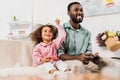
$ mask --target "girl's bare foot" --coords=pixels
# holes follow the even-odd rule
[[[51,74],[52,74],[56,71],[58,70],[55,69],[53,69],[48,72]]]
[[[71,69],[67,69],[63,72],[67,72],[72,70]]]

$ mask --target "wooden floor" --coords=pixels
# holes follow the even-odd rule
[[[104,76],[100,74],[68,74],[65,76],[66,75],[61,76],[57,75],[52,76],[54,75],[49,75],[43,76],[45,77],[38,75],[40,76],[14,76],[16,75],[12,76],[0,77],[0,80],[120,80],[120,79],[115,79],[105,76]]]

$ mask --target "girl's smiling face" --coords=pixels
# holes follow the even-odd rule
[[[42,30],[42,35],[41,33],[42,41],[45,42],[47,44],[48,43],[52,40],[53,36],[53,34],[51,28],[47,26],[45,26]]]

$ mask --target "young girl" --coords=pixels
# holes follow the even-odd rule
[[[41,65],[40,66],[42,65],[46,71],[50,73],[51,74],[53,74],[55,71],[60,70],[66,72],[64,71],[68,71],[70,70],[67,64],[66,64],[57,57],[57,48],[58,50],[64,40],[66,36],[66,33],[65,32],[59,24],[60,24],[60,23],[59,19],[56,19],[56,24],[58,32],[57,38],[55,40],[56,34],[56,29],[53,25],[47,24],[48,25],[43,25],[37,29],[32,33],[31,32],[30,36],[33,41],[35,41],[36,45],[34,48],[32,58],[33,56],[33,66],[37,67],[37,66]]]

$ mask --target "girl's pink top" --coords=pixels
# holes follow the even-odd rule
[[[32,54],[33,62],[33,66],[37,66],[41,64],[40,59],[48,56],[50,57],[51,56],[57,57],[57,51],[63,42],[66,36],[66,34],[64,30],[64,28],[63,30],[61,26],[56,27],[58,28],[58,34],[57,38],[53,40],[47,44],[46,44],[42,42],[36,45],[33,51],[33,56]],[[52,59],[51,62],[53,61]]]

